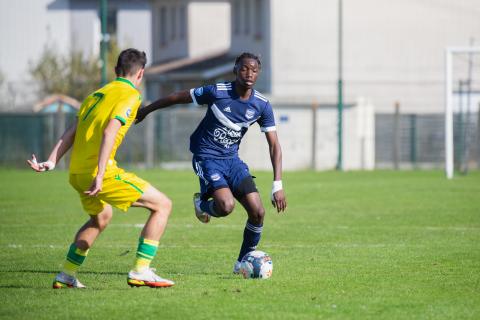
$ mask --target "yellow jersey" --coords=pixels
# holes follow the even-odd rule
[[[83,102],[77,115],[78,120],[71,158],[70,165],[70,174],[83,174],[88,173],[95,175],[98,169],[98,161],[100,148],[103,137],[103,132],[111,119],[117,119],[121,122],[122,126],[117,133],[111,155],[107,164],[105,176],[109,173],[113,173],[117,167],[116,162],[114,158],[117,150],[130,127],[135,120],[136,114],[141,102],[141,96],[139,92],[129,80],[122,78],[118,78],[88,96]]]

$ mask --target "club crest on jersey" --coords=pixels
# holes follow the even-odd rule
[[[255,113],[255,111],[251,109],[247,109],[246,113],[245,115],[247,119],[252,119],[254,117]]]
[[[203,87],[198,87],[200,88],[196,88],[194,91],[195,95],[197,96],[201,96],[203,93]]]
[[[217,173],[214,174],[210,176],[212,177],[210,177],[213,181],[217,181],[220,180],[220,175]]]
[[[130,117],[131,111],[130,107],[126,112],[127,113],[125,113],[127,118]]]

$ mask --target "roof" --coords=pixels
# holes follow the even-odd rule
[[[75,99],[65,95],[59,94],[55,94],[47,97],[33,106],[35,107],[33,108],[34,112],[39,112],[50,107],[50,106],[60,104],[66,105],[74,109],[78,110],[81,104],[80,102]]]
[[[146,71],[146,77],[150,80],[208,80],[232,72],[235,56],[231,55],[227,52],[223,51],[206,56],[193,58],[185,58],[172,61],[151,66]]]

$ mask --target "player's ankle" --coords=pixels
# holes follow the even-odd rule
[[[136,266],[133,268],[133,272],[134,271],[138,273],[141,273],[148,269],[150,267],[148,266]]]

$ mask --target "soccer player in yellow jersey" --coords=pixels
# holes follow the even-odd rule
[[[141,101],[141,96],[136,88],[142,81],[146,59],[146,54],[135,49],[127,49],[120,53],[115,69],[117,79],[89,95],[82,104],[74,124],[66,130],[53,149],[47,161],[38,163],[34,154],[28,162],[33,170],[40,172],[52,170],[64,154],[73,146],[70,165],[70,183],[78,193],[84,209],[90,216],[89,220],[79,229],[67,254],[63,269],[55,278],[52,288],[86,288],[76,277],[77,270],[81,266],[98,235],[106,228],[112,216],[112,205],[125,211],[131,206],[146,208],[150,211],[150,215],[141,233],[134,267],[128,274],[127,283],[132,286],[167,287],[174,285],[173,281],[160,278],[149,265],[156,254],[159,241],[165,229],[172,205],[170,199],[148,183],[135,175],[119,168],[114,158],[116,151],[134,120]]]

